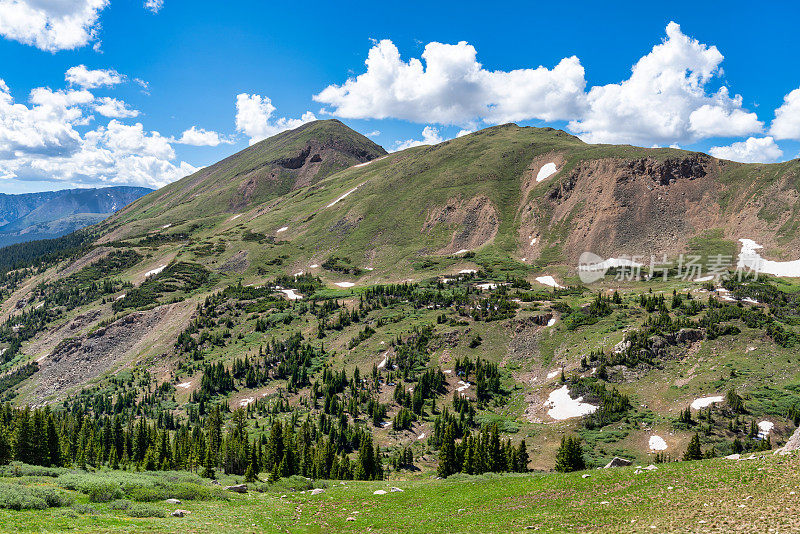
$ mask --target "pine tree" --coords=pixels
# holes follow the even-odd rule
[[[555,469],[560,472],[571,472],[585,469],[586,467],[583,457],[583,451],[578,437],[566,436],[562,437],[561,444],[557,452]]]
[[[699,460],[703,458],[703,453],[702,453],[699,435],[696,432],[691,439],[683,458],[684,461],[688,461]]]
[[[451,422],[448,426],[444,434],[440,448],[438,471],[438,476],[445,478],[459,471],[456,459],[455,432],[454,426]]]
[[[528,470],[529,456],[527,451],[527,447],[524,439],[522,439],[517,450],[515,470],[517,472],[527,472]]]

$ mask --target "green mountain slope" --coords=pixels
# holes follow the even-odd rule
[[[800,161],[769,165],[746,165],[718,160],[703,154],[671,149],[648,149],[625,146],[588,145],[562,131],[505,125],[491,128],[431,147],[418,147],[371,160],[382,152],[376,149],[357,158],[334,153],[337,162],[308,178],[305,166],[290,170],[275,164],[278,153],[285,159],[302,147],[328,145],[370,147],[371,143],[337,122],[320,122],[267,140],[139,201],[110,221],[105,241],[169,230],[191,234],[196,241],[224,240],[229,253],[249,255],[249,273],[269,271],[293,273],[324,262],[335,251],[363,271],[369,267],[384,280],[403,279],[417,272],[437,272],[453,264],[452,256],[470,251],[479,265],[521,273],[556,265],[573,270],[581,253],[588,250],[605,257],[625,255],[675,257],[682,253],[737,252],[740,238],[754,239],[775,259],[792,259],[800,245],[797,229],[800,188]],[[263,264],[273,259],[253,235],[281,241],[282,270]],[[330,135],[332,128],[344,141],[311,141],[309,136]],[[307,165],[315,152],[304,147],[299,152]],[[257,154],[266,154],[270,164],[257,164]],[[218,247],[220,263],[231,259]],[[557,171],[543,178],[547,166]]]
[[[264,203],[301,187],[310,185],[342,169],[371,160],[386,154],[385,150],[362,135],[348,128],[336,120],[310,122],[294,130],[284,132],[255,144],[242,151],[163,188],[133,204],[109,221],[108,228],[119,228],[122,235],[129,235],[134,229],[155,227],[159,225],[202,220],[223,213],[235,213]]]
[[[84,443],[69,449],[73,463],[100,450],[72,419],[79,412],[100,429],[118,414],[126,440],[143,442],[134,451],[119,451],[115,459],[130,468],[226,469],[226,475],[245,475],[244,451],[258,449],[249,439],[297,441],[286,462],[269,453],[249,471],[316,478],[353,478],[355,464],[376,457],[393,462],[393,476],[414,479],[498,470],[553,469],[562,435],[581,437],[584,464],[594,468],[620,455],[644,464],[680,458],[696,434],[707,456],[763,451],[786,442],[800,421],[797,348],[800,344],[800,287],[797,280],[604,279],[587,287],[575,275],[575,262],[584,249],[606,256],[691,253],[736,255],[741,237],[757,240],[772,259],[797,259],[798,161],[772,165],[742,165],[687,151],[587,144],[559,130],[502,125],[439,144],[389,154],[337,121],[321,121],[278,135],[136,202],[112,218],[71,239],[41,245],[45,258],[18,249],[0,272],[0,396],[14,404],[51,404],[65,443]],[[225,447],[199,459],[191,454],[217,423],[224,425]],[[552,289],[539,279],[547,274],[569,288]],[[180,455],[163,457],[177,439]],[[96,465],[114,465],[110,456],[96,459]],[[221,420],[210,420],[214,407],[222,408]],[[143,421],[159,430],[138,431]]]

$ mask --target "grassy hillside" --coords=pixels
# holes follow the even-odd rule
[[[235,494],[187,497],[181,491],[182,503],[170,505],[162,501],[171,492],[162,490],[162,500],[144,504],[126,494],[111,502],[92,502],[89,495],[73,490],[63,491],[62,505],[44,510],[0,510],[0,531],[12,532],[72,530],[82,532],[291,532],[475,533],[544,531],[549,532],[724,532],[747,531],[784,532],[793,530],[800,483],[795,457],[766,457],[745,461],[715,460],[660,465],[656,471],[640,471],[633,467],[591,472],[588,477],[578,473],[564,474],[463,477],[446,481],[394,480],[387,482],[311,483],[300,481],[275,485],[259,484],[264,493]],[[0,477],[0,503],[8,502],[11,493],[24,488],[38,489],[63,488],[70,475],[63,474],[56,478],[46,476]],[[135,488],[144,476],[126,473],[115,477]],[[182,518],[163,517],[180,508],[191,513]],[[305,488],[325,488],[321,494],[311,495]],[[190,481],[191,475],[176,473],[172,474]],[[390,487],[399,487],[403,492],[389,492]],[[378,490],[388,491],[385,495],[372,494]],[[89,476],[103,481],[103,474]]]

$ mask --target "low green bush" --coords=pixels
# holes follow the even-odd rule
[[[127,514],[132,517],[140,518],[163,517],[167,515],[165,511],[155,507],[145,504],[137,503],[131,505],[127,511]]]
[[[23,486],[16,484],[0,483],[0,508],[15,510],[34,509],[45,509],[51,507],[59,507],[68,505],[72,502],[69,496],[57,490],[46,488],[34,488]]]

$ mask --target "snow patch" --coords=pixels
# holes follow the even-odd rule
[[[460,255],[469,252],[469,249],[459,249],[455,254],[456,255]]]
[[[718,403],[723,401],[723,396],[709,396],[695,399],[691,404],[691,408],[697,410],[707,407],[713,404]]]
[[[248,397],[250,398],[242,399],[239,404],[240,406],[241,407],[245,407],[252,403],[255,399],[252,397]]]
[[[538,238],[533,238],[532,240],[531,238],[530,244],[531,246],[536,244],[538,242]]]
[[[160,227],[163,229],[166,229],[171,227],[173,225],[170,223],[168,224],[166,224]]]
[[[344,288],[350,288],[354,286],[355,284],[351,282],[336,282],[335,285]]]
[[[461,381],[458,382],[459,386],[456,390],[460,393],[466,390],[472,385],[468,382]]]
[[[553,317],[548,321],[547,326],[548,327],[549,327],[553,326],[556,322],[557,321],[555,317]]]
[[[774,427],[774,423],[770,421],[761,421],[757,424],[759,431],[757,436],[761,439],[765,439],[771,432]]]
[[[707,282],[715,279],[713,275],[711,276],[706,276],[697,278],[693,281],[698,282]]]
[[[329,204],[328,203],[327,208],[333,207],[335,205],[339,202],[346,198],[351,194],[357,190],[362,184],[354,188],[345,193],[335,200]]]
[[[384,368],[386,365],[388,358],[388,352],[387,355],[385,355],[383,359],[377,366],[377,368]]]
[[[459,274],[463,275],[468,274],[473,274],[477,273],[477,270],[473,269],[466,269],[459,271],[458,275]]]
[[[287,229],[288,231],[288,226],[283,226],[285,227],[282,227],[277,230],[276,229],[276,233],[281,233],[286,231]]]
[[[544,276],[538,277],[537,276],[536,281],[544,285],[550,286],[556,288],[562,288],[565,286],[560,285],[551,275]]]
[[[757,251],[763,248],[763,246],[750,239],[740,239],[742,246],[738,259],[737,269],[748,269],[760,274],[769,274],[781,277],[800,277],[800,259],[794,261],[782,262],[763,259]]]
[[[482,290],[492,290],[498,287],[496,283],[480,283],[482,284],[477,284],[476,287]]]
[[[155,268],[145,273],[145,278],[156,275],[162,272],[166,267],[166,265],[162,265],[160,266]]]
[[[417,440],[421,440],[425,438],[425,434],[424,432],[420,434],[417,438]]]
[[[229,219],[229,221],[233,221],[241,217],[243,214],[240,213],[233,216]]]
[[[280,292],[284,293],[289,300],[296,300],[303,299],[301,295],[297,293],[295,289],[279,289]]]
[[[317,268],[320,266],[317,264],[313,264],[308,267],[313,269],[315,268]]]
[[[354,168],[357,168],[364,167],[374,162],[376,162],[384,159],[389,156],[384,156],[382,157],[378,158],[362,163],[351,166]]]
[[[184,383],[177,384],[176,387],[184,389],[188,389],[191,385],[191,382],[182,382]]]
[[[557,370],[553,370],[547,374],[547,380],[555,378],[559,373],[561,371]]]
[[[665,440],[661,437],[657,435],[652,435],[649,439],[649,449],[655,451],[662,451],[668,449],[667,444]]]
[[[557,172],[557,168],[555,163],[551,162],[542,166],[539,171],[537,175],[536,181],[540,182],[548,178]]]
[[[549,407],[548,415],[554,419],[561,420],[584,416],[595,412],[599,408],[597,406],[582,402],[583,396],[576,399],[572,399],[569,394],[569,387],[565,385],[549,394],[548,400],[544,404],[545,407]]]

